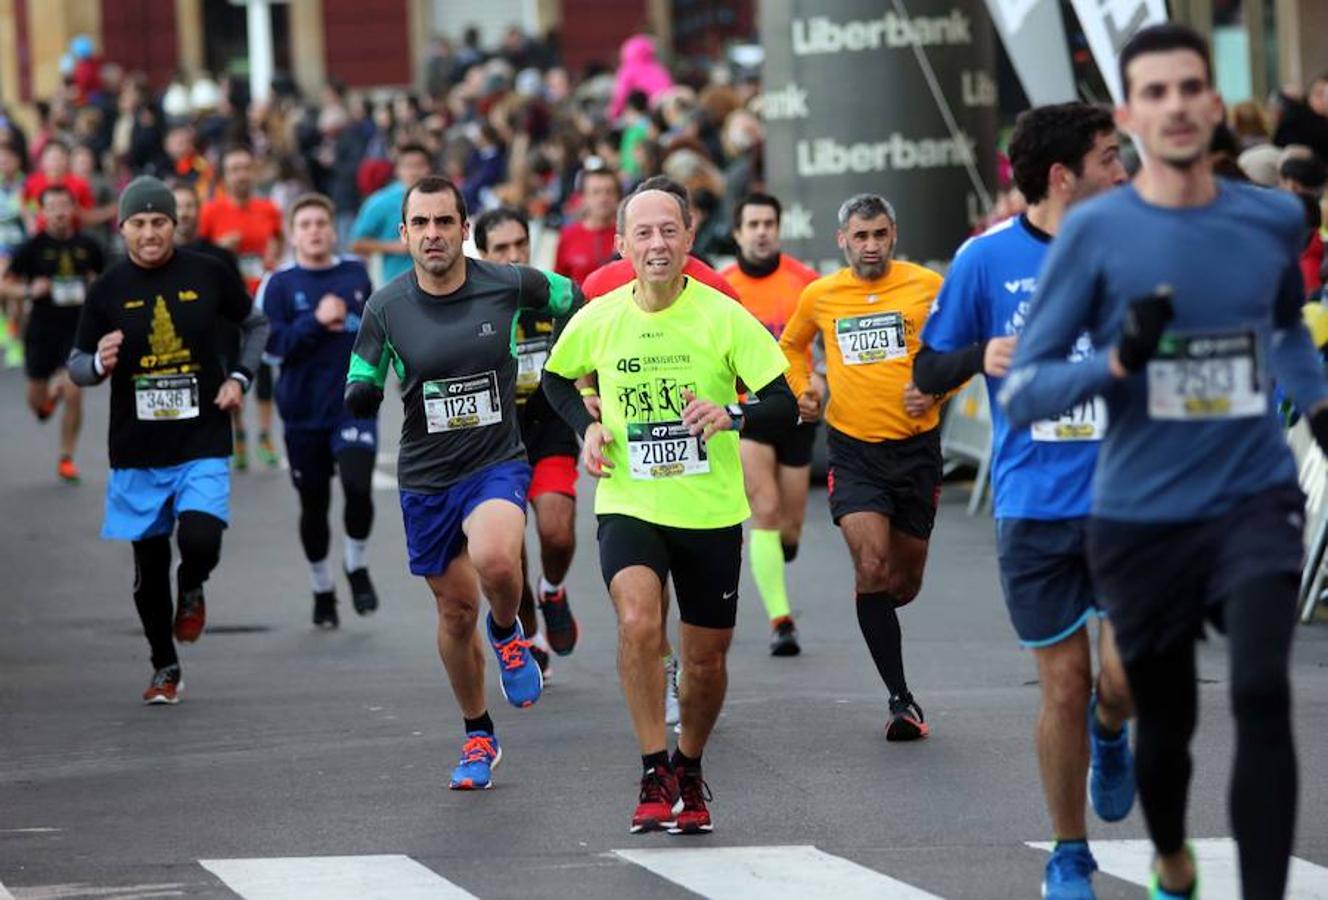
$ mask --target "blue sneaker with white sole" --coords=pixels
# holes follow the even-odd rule
[[[1116,738],[1108,740],[1101,737],[1098,730],[1096,712],[1097,699],[1095,695],[1089,705],[1087,726],[1090,739],[1089,795],[1092,806],[1098,816],[1106,822],[1115,822],[1125,818],[1129,813],[1135,801],[1136,787],[1133,755],[1130,747],[1128,723],[1124,725]]]
[[[492,788],[492,770],[497,767],[503,754],[496,735],[482,731],[467,732],[467,738],[463,746],[459,762],[452,775],[449,786],[451,790],[483,790]]]
[[[505,697],[511,705],[520,708],[532,706],[542,695],[543,677],[538,664],[530,650],[531,642],[526,640],[519,620],[515,622],[515,630],[511,636],[503,640],[496,639],[493,632],[493,620],[490,613],[486,618],[487,637],[499,662],[500,686]]]
[[[1047,900],[1096,900],[1091,877],[1098,867],[1085,841],[1057,842],[1046,865],[1041,896]]]

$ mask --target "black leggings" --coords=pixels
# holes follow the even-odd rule
[[[1228,638],[1232,709],[1236,720],[1237,746],[1229,798],[1232,827],[1238,843],[1243,895],[1248,900],[1283,897],[1294,836],[1297,799],[1297,767],[1290,715],[1291,695],[1288,667],[1295,617],[1298,582],[1295,575],[1264,576],[1239,585],[1225,598],[1223,611]],[[1187,795],[1191,772],[1189,746],[1197,720],[1195,645],[1185,640],[1155,654],[1144,656],[1126,665],[1137,717],[1136,769],[1140,798],[1151,838],[1160,854],[1176,853],[1184,844]]]
[[[173,639],[173,608],[170,578],[172,555],[169,535],[162,535],[133,542],[135,566],[134,601],[151,649],[153,668],[158,669],[179,663]],[[179,515],[176,536],[181,560],[177,575],[177,589],[182,593],[201,586],[219,561],[222,535],[225,525],[221,520],[209,514],[193,511],[185,511]]]
[[[337,457],[337,467],[344,494],[343,524],[346,535],[357,540],[364,540],[369,536],[374,514],[371,490],[372,476],[376,460],[375,451],[361,448],[344,449]],[[331,500],[331,485],[329,481],[309,479],[298,490],[301,511],[299,527],[302,546],[307,560],[311,562],[319,562],[326,559],[329,551],[330,533],[328,518]]]

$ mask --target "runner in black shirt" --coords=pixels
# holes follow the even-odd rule
[[[41,195],[43,230],[17,248],[10,265],[3,291],[11,300],[28,301],[32,305],[25,334],[25,364],[28,383],[26,400],[40,422],[48,419],[61,399],[66,404],[61,424],[58,476],[66,483],[77,484],[80,475],[72,460],[81,425],[81,392],[62,373],[71,348],[88,285],[104,269],[104,258],[98,242],[76,230],[74,197],[65,186],[57,185],[46,188]]]
[[[129,258],[114,265],[94,286],[84,307],[68,368],[75,384],[92,385],[111,377],[109,448],[111,469],[102,537],[133,541],[136,571],[134,599],[152,650],[154,677],[143,699],[148,703],[176,703],[181,686],[180,669],[172,637],[169,537],[178,518],[178,542],[181,558],[177,574],[179,604],[174,619],[174,637],[186,643],[196,640],[204,629],[205,610],[202,586],[219,559],[221,538],[229,513],[230,410],[239,405],[267,338],[267,323],[232,272],[211,258],[174,248],[175,200],[169,189],[156,178],[142,177],[129,184],[119,200],[119,221]],[[225,373],[217,344],[223,319],[240,324],[245,334],[240,364]]]

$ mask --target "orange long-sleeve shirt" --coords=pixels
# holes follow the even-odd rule
[[[830,401],[825,420],[838,431],[863,441],[901,440],[933,429],[939,424],[939,405],[915,419],[905,412],[903,397],[905,388],[912,380],[912,362],[920,347],[919,337],[943,278],[920,265],[895,260],[884,277],[873,281],[859,280],[848,267],[812,282],[802,292],[796,309],[779,340],[790,367],[786,376],[795,395],[807,390],[810,378],[806,352],[818,331],[824,335]]]

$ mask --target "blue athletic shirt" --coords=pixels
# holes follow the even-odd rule
[[[399,241],[399,226],[402,220],[401,207],[405,194],[405,187],[400,181],[394,181],[365,199],[352,226],[351,240],[368,239],[390,242]],[[412,268],[411,259],[403,243],[400,253],[382,253],[382,281],[384,285]]]
[[[349,415],[343,409],[346,373],[365,305],[373,289],[366,269],[359,259],[335,256],[330,267],[312,270],[292,263],[266,275],[258,290],[256,302],[268,317],[272,327],[267,346],[267,357],[282,367],[274,396],[286,429],[332,429]],[[331,293],[346,301],[347,313],[344,332],[329,331],[315,319],[315,311],[323,295]]]
[[[1113,520],[1182,522],[1214,518],[1263,489],[1297,484],[1297,471],[1277,417],[1270,376],[1275,376],[1303,413],[1328,397],[1323,368],[1301,318],[1303,287],[1298,261],[1305,235],[1302,206],[1289,194],[1219,179],[1217,199],[1201,207],[1172,208],[1150,205],[1130,185],[1084,202],[1072,209],[1050,250],[1011,373],[999,397],[1012,423],[1028,423],[1096,394],[1105,396],[1110,421],[1095,478],[1093,515]],[[1107,348],[1118,340],[1128,302],[1154,292],[1161,284],[1172,287],[1175,316],[1146,371],[1118,381],[1109,372]],[[1066,362],[1066,353],[1086,328],[1099,352],[1081,365]]]
[[[1049,236],[1033,227],[1022,216],[1004,221],[965,243],[956,255],[922,333],[922,342],[936,352],[949,353],[995,338],[1021,335],[1040,269],[1049,249]],[[1041,424],[1038,429],[1013,426],[996,402],[1004,379],[984,375],[990,397],[993,433],[991,474],[997,518],[1057,520],[1087,516],[1091,508],[1091,484],[1100,441],[1082,428],[1075,430]],[[1072,355],[1083,357],[1093,352],[1086,335]],[[1081,424],[1089,417],[1080,415]]]

